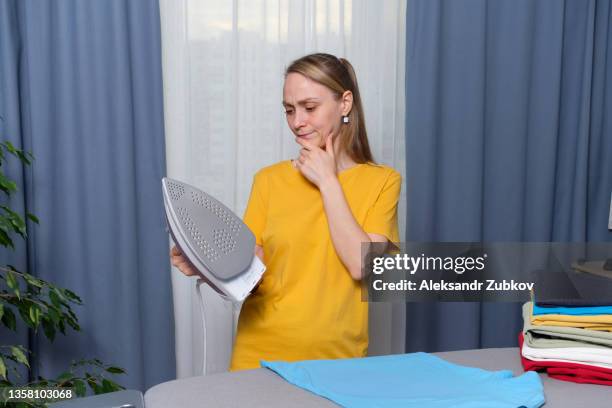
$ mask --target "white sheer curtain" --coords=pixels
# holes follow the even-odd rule
[[[355,67],[363,100],[370,143],[376,160],[404,172],[404,142],[405,0],[376,1],[360,0],[160,0],[162,27],[164,92],[168,175],[195,185],[213,195],[241,216],[245,208],[253,175],[259,168],[296,155],[298,148],[286,125],[281,104],[284,68],[294,59],[311,52],[326,52],[347,58]],[[173,271],[176,328],[177,372],[179,377],[201,374],[201,347],[200,319],[193,280]],[[374,305],[371,321],[371,354],[403,351],[404,305]],[[405,200],[403,192],[400,208],[400,229],[404,231]]]

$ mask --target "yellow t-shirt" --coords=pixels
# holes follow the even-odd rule
[[[267,269],[258,290],[246,300],[241,310],[230,370],[258,368],[260,360],[277,360],[294,361],[308,359],[362,357],[366,355],[368,344],[368,303],[362,301],[360,283],[352,278],[336,253],[331,239],[320,193],[289,161],[284,161],[260,170],[255,176],[244,220],[256,237],[256,243],[263,247],[264,259]],[[390,167],[370,164],[360,164],[340,173],[338,177],[348,203],[357,222],[366,232],[384,235],[392,242],[398,242],[397,207],[402,177]]]
[[[612,315],[607,314],[595,315],[575,315],[555,314],[533,315],[533,303],[531,307],[532,312],[531,317],[531,323],[536,326],[544,325],[549,326],[571,327],[602,331],[608,331],[612,332]]]

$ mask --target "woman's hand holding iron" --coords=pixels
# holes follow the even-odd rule
[[[184,275],[189,276],[197,276],[201,278],[205,278],[200,272],[196,270],[193,266],[180,250],[175,246],[173,246],[170,252],[171,260],[172,265],[181,271]]]

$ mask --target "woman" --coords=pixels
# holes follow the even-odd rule
[[[255,252],[268,266],[260,286],[245,302],[240,315],[230,370],[257,368],[260,360],[279,360],[292,361],[308,359],[362,357],[366,355],[368,343],[368,304],[363,301],[359,281],[362,277],[361,264],[361,244],[369,242],[398,242],[397,207],[401,182],[401,176],[391,168],[375,164],[369,148],[361,99],[353,68],[348,61],[328,54],[312,54],[295,61],[286,69],[283,100],[287,122],[301,148],[298,159],[284,161],[260,170],[255,176],[244,220],[256,237]],[[195,274],[178,250],[172,249],[172,263],[188,276]]]

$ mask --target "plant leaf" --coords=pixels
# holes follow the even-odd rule
[[[31,285],[39,288],[43,288],[44,286],[44,282],[39,279],[37,279],[33,276],[29,274],[25,273],[23,273],[23,277],[26,281],[27,283]]]
[[[89,386],[93,391],[95,395],[102,393],[102,389],[98,384],[96,380],[91,374],[87,373],[86,374],[86,379]]]
[[[65,382],[73,378],[74,376],[74,374],[70,372],[64,372],[58,376],[57,379],[58,382]]]
[[[39,224],[39,220],[35,215],[30,213],[26,213],[26,217],[32,221],[33,222],[37,224]]]
[[[18,306],[19,313],[24,322],[31,328],[34,329],[36,328],[34,323],[30,316],[29,305],[28,307],[28,302],[20,302]]]
[[[15,331],[16,329],[16,318],[14,312],[10,309],[12,308],[6,308],[3,315],[2,319],[1,319],[4,325],[11,330]]]
[[[21,300],[21,296],[19,284],[13,272],[7,270],[6,275],[6,281],[8,286],[15,294]]]
[[[48,310],[48,316],[51,320],[54,325],[57,325],[61,319],[60,315],[61,311],[59,312],[54,308],[56,307],[49,307]]]
[[[46,337],[51,341],[55,340],[55,335],[56,331],[55,327],[50,318],[44,318],[42,321],[43,330]]]
[[[32,157],[31,154],[25,153],[23,151],[19,150],[18,152],[17,150],[17,155],[22,162],[27,165],[30,165],[31,163],[31,159],[29,158]],[[28,157],[29,155],[30,157]]]
[[[80,327],[77,322],[77,321],[71,318],[67,318],[66,321],[75,331],[80,331]]]
[[[7,371],[5,363],[1,355],[0,357],[0,377],[4,378],[6,381],[7,377]]]
[[[76,322],[78,322],[78,319],[76,315],[72,310],[73,309],[68,309],[67,312],[68,316],[69,316]]]
[[[17,191],[17,186],[15,182],[7,178],[6,177],[1,171],[0,173],[0,190],[4,191],[7,195],[9,195],[13,192]]]
[[[76,303],[81,304],[82,302],[81,298],[75,293],[68,289],[64,289],[63,294],[69,299],[75,302]]]
[[[13,144],[9,141],[8,140],[3,143],[3,144],[6,148],[11,154],[16,154],[16,149]]]
[[[102,389],[104,393],[112,392],[117,390],[117,385],[107,379],[103,379],[102,382]]]
[[[61,300],[59,296],[55,290],[50,290],[48,295],[52,303],[57,309],[61,309]]]
[[[106,367],[106,371],[113,374],[125,374],[125,370],[119,367],[111,366],[110,365],[107,369]]]
[[[13,357],[19,362],[25,365],[29,368],[30,367],[29,362],[26,356],[20,347],[14,346],[10,346]]]
[[[74,382],[75,391],[78,397],[84,397],[86,393],[86,387],[84,382],[80,380],[74,380],[73,384]]]
[[[31,304],[29,308],[29,314],[30,318],[36,327],[40,324],[40,308],[35,304]]]
[[[19,289],[19,286],[17,281],[13,272],[9,271],[7,271],[6,274],[6,281],[9,288],[14,291],[15,289]]]
[[[12,240],[5,230],[1,228],[0,229],[0,245],[4,246],[5,247],[9,247],[14,248],[14,245]]]
[[[11,210],[9,207],[2,205],[0,207],[6,215],[2,216],[5,220],[9,221],[9,225],[12,231],[16,232],[24,238],[26,237],[26,225],[25,223],[19,214]]]

